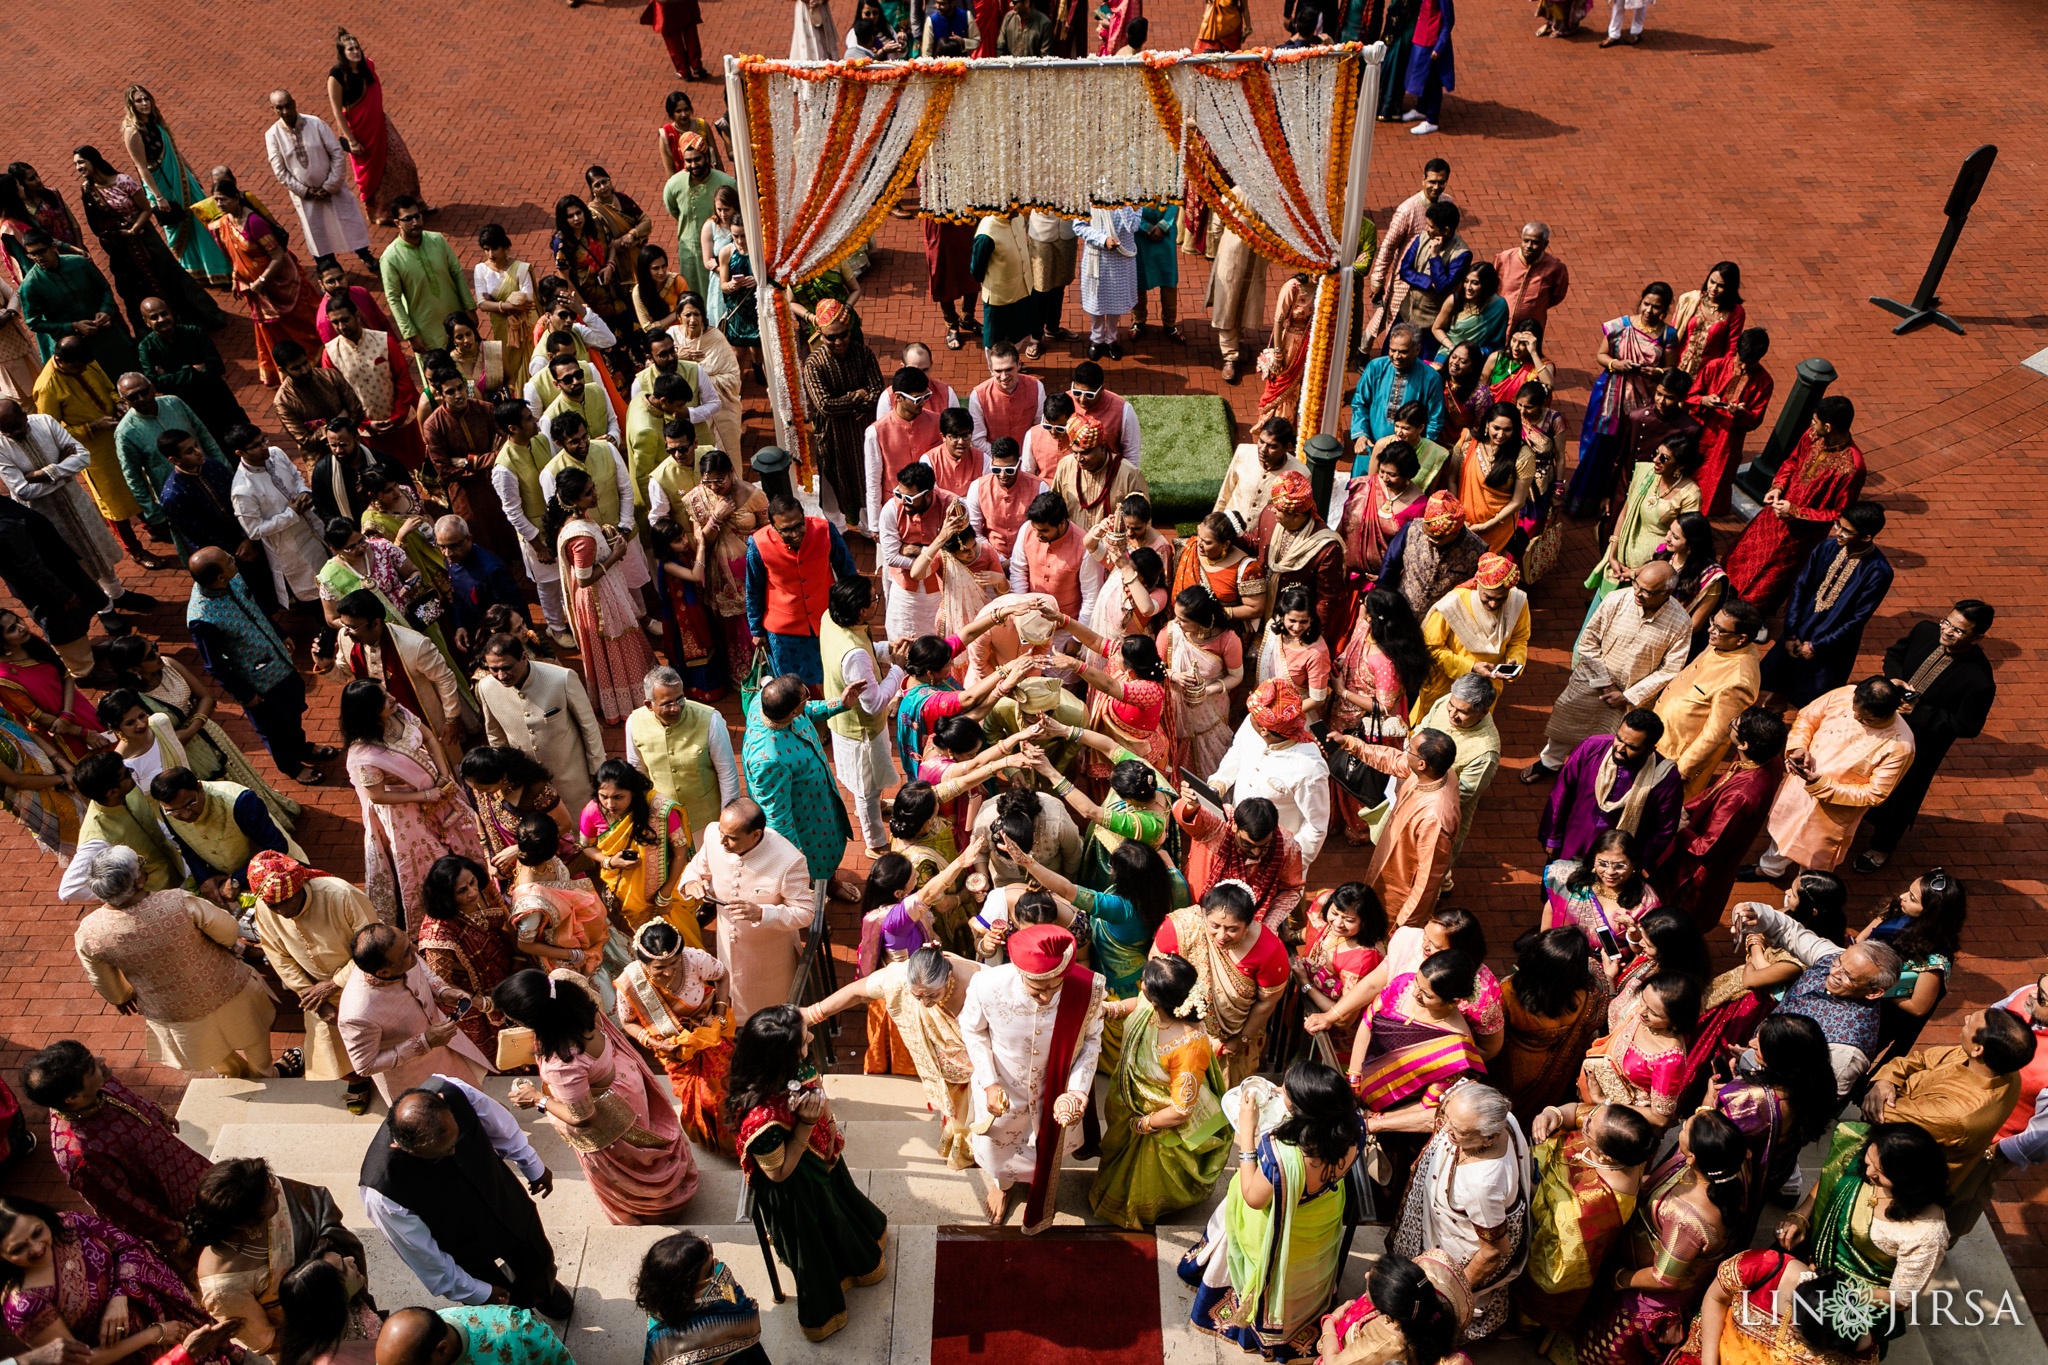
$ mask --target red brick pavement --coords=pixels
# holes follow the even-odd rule
[[[2011,366],[2048,342],[2037,286],[2048,270],[2031,170],[2048,155],[2030,54],[2048,43],[2048,13],[2022,0],[1937,9],[1891,0],[1856,6],[1752,6],[1713,0],[1658,5],[1640,49],[1535,40],[1527,4],[1474,0],[1460,8],[1460,79],[1441,136],[1411,140],[1403,127],[1380,127],[1367,203],[1379,220],[1412,189],[1425,155],[1451,158],[1468,241],[1487,255],[1511,245],[1523,219],[1547,220],[1575,281],[1550,330],[1568,409],[1583,401],[1598,322],[1625,311],[1647,278],[1689,289],[1722,257],[1742,263],[1752,325],[1770,328],[1781,384],[1802,356],[1831,358],[1860,409],[1876,495],[1896,513],[1885,543],[1901,575],[1869,641],[1876,652],[1913,620],[1967,593],[1994,599],[2003,613],[1995,646],[2004,692],[1984,738],[1959,746],[1893,876],[1859,879],[1859,901],[1889,893],[1919,864],[1938,860],[1973,884],[1970,942],[1951,1000],[1981,1002],[2022,979],[2048,946],[2034,903],[2043,890],[2042,747],[2026,737],[2044,714],[2042,686],[2020,662],[2044,656],[2037,462],[2048,450],[2048,383]],[[420,160],[426,192],[465,261],[482,222],[503,222],[528,260],[542,260],[551,203],[597,161],[643,204],[658,204],[661,181],[654,131],[670,81],[658,41],[634,22],[639,4],[487,6],[474,0],[397,0],[349,17],[389,83],[389,107]],[[29,0],[0,15],[10,98],[0,160],[27,159],[73,199],[69,149],[90,140],[120,165],[119,91],[131,79],[151,85],[195,166],[224,159],[282,209],[260,152],[268,90],[286,83],[318,114],[333,20],[277,5],[256,14],[211,0],[115,13]],[[182,1077],[142,1062],[139,1026],[102,1007],[78,975],[49,862],[8,822],[0,830],[0,1069],[51,1037],[81,1036],[159,1097],[175,1103]],[[1535,913],[1535,794],[1506,779],[1486,798],[1459,877],[1458,898],[1486,918],[1499,957]],[[2004,149],[1942,292],[1968,337],[1931,330],[1897,340],[1865,295],[1910,296],[1941,223],[1939,207],[1960,158],[1986,140]],[[1585,600],[1575,581],[1592,560],[1591,533],[1579,528],[1560,570],[1538,588],[1535,664],[1499,712],[1514,766],[1533,752]],[[937,335],[913,224],[882,228],[862,312],[878,351]],[[1223,392],[1243,420],[1254,385],[1221,389],[1198,305],[1207,268],[1183,260],[1182,313],[1197,318],[1185,349],[1148,336],[1111,376],[1126,392]],[[317,863],[346,876],[361,871],[355,798],[332,785],[310,790],[299,836]],[[783,53],[783,4],[706,0],[706,51]],[[2030,1245],[2048,1225],[2048,1202],[2036,1181],[1995,1208],[2029,1295],[2048,1291]],[[1161,0],[1150,8],[1156,47],[1190,41],[1196,0]],[[252,412],[270,413],[239,323],[221,338]],[[979,353],[939,353],[937,374],[957,385],[978,379]],[[1361,860],[1339,842],[1316,869],[1319,883],[1357,873]],[[9,1182],[24,1192],[52,1195],[54,1173],[40,1157]],[[722,85],[688,86],[706,118],[723,110]],[[138,574],[168,605],[184,598],[176,577]],[[147,623],[171,644],[185,638],[170,605]],[[765,438],[758,392],[749,391],[749,447]],[[317,697],[312,729],[333,733],[332,695]],[[1261,38],[1277,31],[1277,15],[1254,16]],[[239,716],[226,723],[259,756]]]

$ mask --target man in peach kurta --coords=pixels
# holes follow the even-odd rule
[[[1916,741],[1899,712],[1905,689],[1885,678],[1874,677],[1828,692],[1800,711],[1787,741],[1786,770],[1766,824],[1772,840],[1755,867],[1765,877],[1780,878],[1799,868],[1829,872],[1841,863],[1866,812],[1889,796],[1911,765]]]
[[[459,1030],[451,1013],[472,998],[443,982],[428,969],[405,931],[380,923],[357,930],[350,949],[356,970],[342,988],[336,1023],[354,1072],[371,1078],[388,1108],[398,1096],[439,1073],[477,1086],[494,1068],[473,1042]],[[487,1001],[471,1001],[470,1008],[483,1009]]]
[[[1460,821],[1460,791],[1450,774],[1458,750],[1454,740],[1440,731],[1422,727],[1412,732],[1403,750],[1335,734],[1331,737],[1355,757],[1399,782],[1392,806],[1383,818],[1365,880],[1378,895],[1392,926],[1419,931],[1434,909],[1445,874],[1449,870]]]
[[[716,954],[725,966],[736,1023],[743,1023],[752,1013],[787,1002],[802,950],[803,934],[815,917],[816,903],[805,855],[797,845],[768,826],[759,804],[744,796],[725,805],[714,830],[687,865],[679,892],[684,900],[716,899]]]

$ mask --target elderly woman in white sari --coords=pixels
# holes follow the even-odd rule
[[[1474,1296],[1473,1316],[1461,1335],[1464,1341],[1490,1336],[1507,1319],[1509,1286],[1525,1267],[1529,1242],[1532,1184],[1528,1143],[1512,1113],[1508,1096],[1482,1081],[1465,1079],[1447,1091],[1438,1110],[1435,1134],[1418,1160],[1390,1246],[1394,1253],[1413,1258],[1426,1249],[1436,1249],[1458,1264]]]

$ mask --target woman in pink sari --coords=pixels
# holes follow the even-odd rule
[[[543,538],[556,546],[558,561],[564,570],[564,586],[569,618],[583,660],[589,696],[605,724],[620,724],[642,703],[641,682],[656,663],[647,633],[642,627],[638,596],[627,584],[625,572],[610,572],[625,556],[641,554],[640,547],[596,521],[597,487],[584,470],[562,469],[542,521]]]
[[[1089,728],[1105,734],[1162,773],[1174,772],[1177,727],[1177,691],[1168,684],[1168,671],[1151,636],[1130,633],[1117,642],[1106,640],[1072,617],[1065,617],[1062,624],[1081,645],[1109,659],[1107,672],[1076,659],[1053,655],[1047,658],[1055,667],[1074,667],[1091,688]],[[1112,764],[1107,756],[1091,748],[1088,757],[1088,776],[1097,791],[1106,793]]]
[[[1345,566],[1353,582],[1354,590],[1363,593],[1376,581],[1388,547],[1401,528],[1422,513],[1427,503],[1427,490],[1415,480],[1421,468],[1416,450],[1405,442],[1392,437],[1375,451],[1371,476],[1353,480],[1336,528],[1344,547]]]
[[[385,922],[419,923],[423,885],[434,863],[445,855],[457,855],[481,863],[485,858],[473,812],[465,802],[439,738],[375,682],[360,679],[345,686],[340,700],[340,726],[347,748],[346,767],[361,800],[365,864],[364,890]]]
[[[1169,682],[1176,695],[1175,763],[1201,773],[1213,773],[1228,750],[1234,736],[1230,724],[1230,694],[1244,678],[1243,646],[1220,599],[1203,584],[1185,587],[1173,601],[1173,619],[1159,636],[1160,650],[1167,662]]]
[[[1295,421],[1309,348],[1310,325],[1314,313],[1317,284],[1307,273],[1297,273],[1282,286],[1276,303],[1270,343],[1258,360],[1258,371],[1264,380],[1254,432],[1273,416]]]
[[[1384,588],[1366,593],[1350,637],[1333,663],[1329,714],[1332,733],[1352,734],[1369,742],[1398,746],[1405,744],[1410,698],[1427,682],[1432,661],[1411,607],[1401,594]],[[1358,798],[1333,787],[1334,803],[1343,819],[1346,841],[1356,847],[1370,842],[1371,835]]]
[[[621,1028],[601,1009],[595,992],[583,978],[564,969],[548,974],[529,969],[506,979],[492,994],[499,1011],[534,1031],[542,1089],[525,1080],[514,1085],[507,1098],[519,1108],[540,1108],[575,1154],[591,1188],[613,1225],[677,1223],[698,1186],[698,1171],[663,1079],[656,1075]]]
[[[0,707],[38,740],[61,771],[67,772],[92,749],[108,744],[92,701],[85,697],[53,648],[18,614],[0,608]]]
[[[381,226],[394,226],[393,201],[402,196],[421,197],[416,165],[401,135],[384,111],[384,88],[374,63],[367,58],[358,39],[343,28],[335,35],[338,60],[329,73],[327,87],[335,129],[350,159],[358,193],[372,221]]]
[[[723,636],[728,670],[735,687],[744,680],[754,655],[754,644],[745,611],[746,544],[752,533],[768,522],[766,493],[735,475],[730,454],[715,449],[699,458],[699,483],[683,494],[683,505],[694,524],[705,558],[703,604]]]

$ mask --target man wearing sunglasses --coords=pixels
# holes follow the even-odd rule
[[[1991,604],[1975,598],[1958,601],[1943,620],[1921,622],[1885,652],[1882,673],[1907,692],[1900,711],[1915,740],[1913,763],[1890,796],[1869,813],[1870,846],[1853,864],[1859,874],[1881,869],[1913,823],[1952,742],[1981,735],[1996,694],[1996,682],[1981,643],[1996,618]]]
[[[864,455],[866,524],[879,535],[881,514],[895,473],[940,443],[939,404],[925,370],[906,365],[898,369],[883,397],[891,402],[889,411],[878,416],[864,436]]]
[[[416,357],[449,347],[445,318],[454,311],[475,312],[475,299],[467,276],[444,235],[424,230],[425,206],[412,196],[402,196],[392,203],[400,235],[380,256],[379,271],[396,331]]]
[[[1075,416],[1088,418],[1101,428],[1103,442],[1110,451],[1137,465],[1141,455],[1139,421],[1135,410],[1120,395],[1106,389],[1103,369],[1093,361],[1085,361],[1075,366],[1068,392],[1075,406]]]

